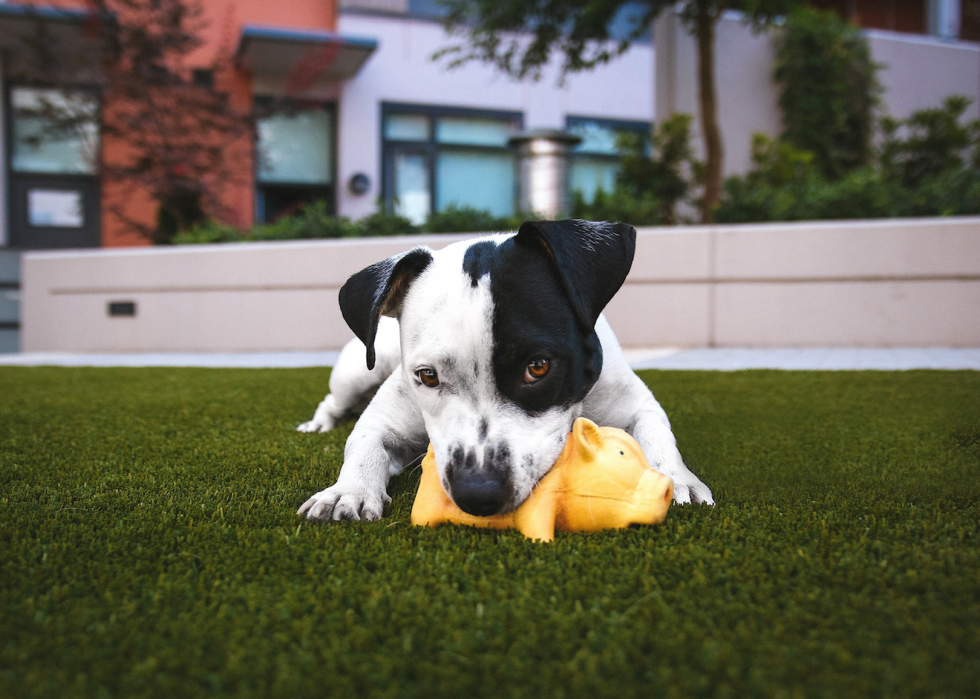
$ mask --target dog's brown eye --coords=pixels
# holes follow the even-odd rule
[[[437,373],[434,369],[428,368],[420,369],[415,372],[421,383],[427,387],[434,388],[439,385],[439,381]]]
[[[547,374],[550,368],[550,363],[548,359],[542,358],[535,358],[529,362],[526,368],[524,378],[524,383],[532,383],[541,379]]]

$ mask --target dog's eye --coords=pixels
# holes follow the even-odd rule
[[[423,385],[430,388],[436,388],[439,384],[439,380],[436,370],[429,368],[424,368],[416,371],[415,374]]]
[[[533,383],[543,378],[548,372],[550,368],[550,363],[548,359],[544,358],[535,358],[530,361],[526,367],[524,377],[524,383]]]

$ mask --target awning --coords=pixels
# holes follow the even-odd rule
[[[243,66],[250,70],[254,78],[267,85],[274,85],[287,94],[298,94],[347,80],[356,75],[379,43],[375,39],[343,35],[327,31],[299,30],[247,25],[242,28],[237,55]]]
[[[81,82],[97,81],[102,74],[102,57],[100,49],[99,15],[90,10],[0,3],[0,46],[4,59],[3,72],[7,78],[29,80],[45,80],[68,79]]]

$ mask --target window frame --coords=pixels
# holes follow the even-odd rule
[[[436,120],[440,118],[455,118],[488,119],[511,122],[517,133],[524,129],[523,111],[486,109],[397,102],[382,102],[380,106],[380,171],[382,175],[381,194],[386,212],[395,212],[394,199],[395,191],[394,166],[396,153],[406,153],[424,155],[426,163],[430,198],[428,216],[432,215],[438,211],[437,159],[440,152],[481,152],[491,154],[506,154],[514,157],[516,166],[516,151],[508,146],[493,146],[473,144],[442,143],[436,140]],[[385,132],[388,117],[393,115],[424,116],[428,121],[428,136],[425,141],[411,140],[388,140]],[[515,211],[517,206],[515,191]]]
[[[80,82],[66,86],[40,80],[9,80],[4,83],[1,93],[3,116],[2,138],[5,150],[2,165],[5,178],[3,195],[6,201],[5,219],[7,234],[5,246],[17,249],[48,249],[100,247],[102,243],[102,176],[101,167],[104,145],[102,126],[104,95],[98,86],[88,82]],[[21,88],[84,93],[92,97],[96,107],[97,144],[93,173],[54,173],[15,170],[13,166],[14,150],[14,125],[13,90]],[[33,188],[60,190],[76,190],[81,193],[84,219],[81,227],[35,226],[28,221],[27,198]]]
[[[338,166],[338,119],[339,113],[337,101],[331,100],[281,98],[269,95],[256,95],[253,99],[253,116],[255,132],[253,144],[253,163],[254,219],[256,224],[274,223],[275,219],[266,220],[266,200],[267,194],[264,189],[282,192],[290,190],[309,192],[312,196],[311,202],[322,199],[327,203],[327,210],[331,215],[336,213]],[[303,110],[311,107],[331,113],[329,140],[331,160],[329,167],[331,181],[327,184],[279,181],[273,182],[264,182],[260,180],[260,147],[258,128],[258,122],[263,118],[274,116],[289,109]],[[323,193],[322,197],[315,195]]]
[[[104,107],[102,91],[96,86],[85,82],[67,87],[46,82],[26,80],[28,81],[9,81],[4,85],[3,96],[4,131],[3,135],[5,148],[4,169],[8,179],[13,175],[65,177],[74,178],[90,178],[99,179],[101,175],[100,168],[103,148],[102,117]],[[94,155],[95,161],[91,172],[56,173],[14,169],[15,139],[15,109],[13,103],[13,94],[16,89],[49,90],[88,95],[95,105],[95,119],[97,144]]]

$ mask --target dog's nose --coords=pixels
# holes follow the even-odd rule
[[[450,482],[453,500],[463,511],[476,516],[490,516],[498,513],[511,496],[511,489],[508,479],[500,474],[480,469],[473,469],[454,474]]]
[[[457,446],[451,453],[450,467],[447,474],[453,501],[466,513],[477,516],[490,516],[498,513],[511,498],[513,491],[509,476],[509,450],[505,446],[498,445],[485,449],[482,465],[478,465],[475,451]]]

